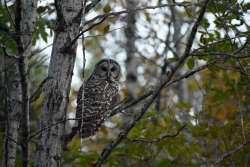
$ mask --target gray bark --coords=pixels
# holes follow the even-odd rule
[[[15,38],[18,50],[17,53],[16,58],[12,58],[7,62],[5,62],[5,66],[9,66],[14,65],[10,72],[8,67],[7,67],[9,75],[7,76],[12,76],[8,81],[7,90],[9,90],[7,100],[7,112],[7,116],[5,143],[4,155],[3,166],[9,166],[7,167],[15,166],[17,144],[19,123],[21,127],[21,132],[20,139],[22,155],[22,162],[23,166],[29,166],[29,145],[28,141],[29,131],[29,86],[27,70],[28,68],[28,57],[31,53],[32,42],[32,34],[34,31],[36,24],[36,16],[37,0],[17,0],[15,3],[16,8],[15,13],[15,33],[18,34]]]
[[[126,6],[128,10],[132,11],[130,12],[129,12],[126,18],[127,27],[126,27],[125,31],[125,35],[127,40],[125,45],[126,50],[126,54],[127,58],[125,63],[126,67],[127,74],[126,77],[126,83],[128,90],[128,94],[131,99],[135,99],[137,95],[136,92],[138,86],[137,85],[137,78],[138,74],[137,73],[138,61],[135,55],[136,48],[135,45],[135,41],[136,35],[135,37],[136,31],[136,13],[133,11],[136,7],[138,2],[135,0],[127,0],[126,3],[127,6]]]
[[[53,78],[45,86],[45,91],[43,92],[45,97],[45,101],[44,102],[40,128],[47,126],[62,120],[66,118],[66,112],[68,104],[70,87],[72,78],[74,65],[76,54],[76,43],[72,44],[71,41],[73,41],[79,32],[80,23],[82,15],[82,10],[83,2],[80,0],[75,0],[71,1],[65,0],[56,0],[55,3],[57,14],[57,19],[55,33],[51,58],[49,68],[48,77]],[[65,124],[57,124],[56,126],[52,126],[47,130],[41,132],[40,137],[40,141],[37,150],[36,166],[42,167],[46,166],[47,167],[52,166],[50,167],[60,166],[62,159],[62,153],[63,137],[65,129]]]
[[[29,91],[28,65],[28,58],[31,54],[32,40],[32,33],[34,32],[36,25],[36,19],[37,15],[36,11],[37,7],[37,0],[20,0],[16,2],[16,16],[15,20],[16,28],[16,32],[23,35],[17,36],[16,41],[18,49],[18,70],[20,79],[22,104],[21,123],[20,121],[21,129],[21,135],[20,140],[22,152],[22,160],[23,166],[29,166],[29,143],[28,139],[30,131],[29,108],[30,101],[29,99],[30,95]]]
[[[6,57],[2,57],[1,59],[2,65],[2,72],[3,90],[5,90],[4,94],[7,95],[4,104],[5,121],[5,131],[4,148],[4,152],[3,156],[2,165],[4,167],[13,167],[15,166],[16,154],[18,134],[18,129],[20,120],[21,108],[21,87],[18,81],[19,76],[17,70],[17,66],[15,63],[15,60],[10,59]],[[8,68],[12,65],[15,64],[15,65],[14,68]],[[7,76],[12,76],[7,79],[6,75]],[[8,75],[8,74],[12,74],[13,75]]]
[[[124,31],[126,39],[125,47],[126,55],[125,68],[126,66],[126,82],[125,82],[128,92],[128,97],[131,101],[132,100],[136,99],[137,95],[138,85],[137,81],[138,73],[137,75],[138,60],[136,56],[135,55],[136,49],[135,45],[136,35],[135,37],[136,31],[136,13],[137,12],[133,11],[136,7],[138,3],[137,0],[126,0],[126,4],[125,4],[127,9],[131,11],[126,15],[126,27]],[[131,114],[126,114],[123,117],[123,121],[125,124],[129,121],[131,120],[132,116]],[[136,109],[129,109],[132,111],[129,113],[135,113],[131,110],[135,110]]]
[[[173,25],[174,32],[173,33],[173,42],[175,45],[175,51],[177,55],[182,55],[184,51],[184,49],[182,45],[180,44],[186,39],[184,38],[183,38],[181,33],[181,29],[183,22],[182,16],[181,15],[176,8],[172,6],[171,8],[170,6],[171,14],[171,21]],[[176,91],[177,94],[179,99],[177,100],[180,102],[184,102],[188,103],[189,101],[189,94],[186,80],[182,80],[177,83]],[[186,111],[180,111],[178,114],[181,120],[181,121],[186,122],[188,121],[188,112]],[[185,68],[182,68],[178,73],[178,75],[182,75],[186,72]]]

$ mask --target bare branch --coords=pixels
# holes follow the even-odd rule
[[[7,1],[5,0],[4,1],[4,5],[6,9],[10,22],[14,29],[15,25],[14,21],[10,13],[9,9],[7,5]]]
[[[233,155],[233,154],[238,152],[242,150],[243,148],[244,150],[244,147],[250,144],[250,141],[248,141],[238,146],[234,149],[230,151],[223,154],[219,159],[215,161],[214,165],[219,165],[219,163],[220,163],[227,158]]]
[[[117,114],[122,113],[122,111],[126,110],[132,107],[149,97],[153,95],[153,94],[155,92],[151,91],[142,96],[127,104],[126,103],[124,107],[122,103],[121,107],[120,105],[112,110],[110,117],[114,116]],[[188,72],[181,76],[176,79],[173,80],[166,85],[167,87],[181,80],[189,77],[200,71],[204,70],[205,69],[209,66],[216,63],[214,62],[216,61],[209,63],[202,66],[198,67],[197,68],[193,70]],[[83,118],[81,117],[79,118],[70,118],[64,119],[55,123],[49,125],[45,127],[44,127],[38,131],[33,133],[29,136],[29,141],[33,138],[37,136],[43,132],[44,131],[51,129],[52,127],[62,123],[65,123],[66,121],[75,120],[80,120]],[[86,117],[83,119],[87,119]]]
[[[84,102],[85,85],[84,76],[85,78],[85,68],[86,62],[85,47],[85,41],[84,32],[82,35],[82,49],[83,63],[82,61],[83,65],[82,69],[83,73],[82,71],[83,79],[82,86],[81,99],[82,103],[81,110],[81,117],[82,117],[80,125],[80,136],[84,133],[82,132],[84,124],[83,124],[84,107],[85,107]],[[86,8],[86,4],[87,0],[84,0],[83,5],[83,13],[85,13]],[[84,27],[85,23],[85,14],[82,19],[82,24]],[[82,141],[83,141],[81,137],[81,144],[82,146]],[[97,3],[100,1],[97,0],[96,4]]]
[[[52,44],[48,44],[48,45],[38,50],[35,50],[34,53],[33,51],[29,57],[30,57],[30,58],[36,55],[37,54],[41,53],[42,52],[48,48],[52,46]]]
[[[190,3],[186,2],[184,3],[171,3],[159,5],[153,6],[148,6],[132,9],[134,10],[124,10],[116,12],[112,12],[104,14],[99,15],[90,20],[89,20],[85,22],[86,25],[94,22],[97,20],[104,18],[107,18],[113,16],[118,16],[122,14],[126,14],[130,12],[134,12],[139,11],[156,9],[165,7],[174,6],[179,6],[186,7],[191,5]]]
[[[178,129],[176,133],[172,134],[166,134],[161,136],[157,138],[151,139],[144,138],[132,139],[127,139],[131,142],[135,142],[144,143],[148,143],[152,144],[153,143],[159,142],[168,138],[173,138],[178,136],[181,132],[182,131],[183,131],[186,126],[187,125],[183,125],[182,127]]]
[[[41,93],[44,86],[47,82],[48,81],[53,78],[49,77],[48,77],[46,78],[41,82],[39,86],[31,96],[30,99],[30,103],[31,103],[37,100],[39,97]]]
[[[86,14],[87,13],[98,4],[101,0],[96,0],[92,1],[89,5],[86,6],[84,13]]]
[[[106,160],[112,152],[121,141],[126,138],[126,137],[130,131],[140,120],[157,97],[161,90],[167,85],[181,65],[183,65],[183,64],[188,57],[197,31],[199,25],[203,17],[207,7],[209,0],[205,0],[204,4],[198,17],[193,27],[192,28],[190,36],[189,36],[187,45],[183,55],[179,60],[176,65],[170,73],[169,75],[163,83],[164,84],[160,85],[158,89],[156,89],[152,96],[149,100],[145,102],[139,114],[136,115],[130,124],[126,125],[125,126],[123,131],[119,134],[117,138],[108,145],[103,151],[101,155],[97,161],[93,166],[96,167],[100,167]]]
[[[153,91],[151,91],[147,93],[138,98],[127,104],[126,105],[126,101],[124,106],[124,103],[118,106],[121,106],[119,107],[115,107],[112,111],[110,115],[110,117],[111,117],[117,114],[122,112],[122,111],[126,110],[131,107],[134,106],[142,101],[153,94]]]
[[[14,139],[9,136],[6,136],[8,139],[17,145],[22,145],[19,143]]]
[[[133,12],[145,10],[161,8],[171,6],[184,6],[182,7],[190,6],[190,3],[184,2],[186,3],[173,3],[165,4],[154,6],[149,6],[137,8],[133,10],[124,10],[116,12],[112,12],[100,15],[97,16],[92,19],[85,22],[85,25],[87,25],[91,23],[94,23],[93,24],[88,27],[80,32],[72,41],[69,46],[73,45],[81,35],[90,30],[96,26],[100,24],[108,18],[112,16],[118,16],[124,14],[128,14],[129,12]],[[100,20],[97,22],[96,21],[98,20]],[[96,22],[95,24],[94,22]]]
[[[155,98],[156,98],[159,91],[159,89],[155,92],[157,92],[157,95],[154,91],[153,97],[147,101],[139,114],[135,116],[133,121],[132,122],[132,123],[125,127],[123,131],[119,134],[116,140],[115,140],[103,150],[101,156],[94,166],[98,166],[102,165],[107,158],[111,153],[116,146],[124,139],[125,139],[130,130],[133,128],[142,117],[146,111],[153,102]],[[205,65],[198,67],[194,70],[190,71],[179,77],[178,78],[171,81],[163,84],[164,85],[167,87],[181,80],[182,79],[187,78],[191,76],[196,73],[205,69],[209,66],[217,62],[214,61],[213,62],[205,64]],[[163,87],[161,87],[162,85],[160,86],[161,90]]]

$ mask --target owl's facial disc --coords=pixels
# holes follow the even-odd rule
[[[100,79],[104,79],[108,81],[115,81],[119,80],[120,72],[120,68],[119,64],[116,63],[116,62],[109,60],[105,60],[107,61],[104,61],[98,65],[98,72]]]

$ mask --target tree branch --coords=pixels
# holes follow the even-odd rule
[[[150,144],[159,142],[166,139],[167,138],[173,138],[178,136],[181,132],[182,131],[185,129],[186,125],[183,125],[182,127],[178,129],[176,133],[172,134],[166,134],[157,138],[151,139],[142,138],[134,139],[127,139],[131,142],[135,142],[146,143],[150,143]]]
[[[112,12],[104,14],[99,15],[90,20],[86,21],[85,24],[86,25],[93,23],[93,24],[88,27],[80,32],[72,41],[68,47],[74,44],[81,35],[90,30],[96,26],[100,24],[104,21],[109,17],[114,16],[118,16],[122,14],[128,14],[129,12],[133,12],[145,10],[161,8],[171,6],[180,6],[184,7],[192,5],[191,4],[186,2],[184,3],[179,3],[175,2],[177,3],[172,3],[159,5],[153,6],[149,6],[137,8],[133,10],[124,10],[116,12]],[[97,22],[95,21],[100,20]],[[94,23],[95,22],[97,23]]]
[[[15,28],[15,24],[13,19],[10,13],[9,9],[7,5],[7,1],[5,0],[4,1],[4,5],[6,9],[10,22],[13,27],[14,28]]]
[[[51,79],[53,78],[50,77],[46,77],[40,84],[39,86],[31,96],[30,99],[30,103],[34,102],[35,101],[39,98],[43,88],[44,88],[44,85]]]
[[[230,151],[223,154],[220,158],[215,161],[214,165],[219,165],[219,163],[220,163],[227,158],[231,156],[235,153],[239,152],[240,151],[246,146],[250,144],[250,140],[238,146],[234,149]]]
[[[140,120],[157,97],[161,90],[167,85],[181,65],[183,65],[185,61],[188,57],[194,40],[198,27],[200,24],[206,10],[209,0],[205,0],[204,4],[198,17],[193,27],[192,28],[190,36],[189,36],[187,45],[183,55],[179,60],[176,65],[170,73],[169,75],[163,83],[164,84],[160,85],[158,89],[156,89],[152,96],[149,100],[145,102],[139,114],[136,115],[132,121],[132,122],[127,125],[125,125],[124,130],[119,134],[117,138],[113,141],[104,149],[96,163],[92,166],[97,167],[99,167],[105,162],[112,152],[121,141],[126,138],[126,137],[130,131]]]
[[[92,1],[89,5],[86,6],[84,13],[85,15],[87,13],[98,4],[101,0],[96,0]]]
[[[134,106],[142,101],[153,94],[153,91],[151,91],[147,93],[138,98],[127,104],[126,103],[126,102],[118,106],[121,106],[119,107],[115,107],[111,112],[110,117],[112,117],[117,114],[122,112],[123,111],[128,109],[129,108]]]
[[[110,115],[110,117],[115,116],[116,114],[123,113],[121,112],[130,108],[144,100],[150,96],[152,96],[154,92],[152,90],[144,95],[127,104],[117,107],[113,109]],[[205,69],[211,65],[215,64],[216,62],[217,61],[213,61],[213,62],[205,64],[205,65],[198,67],[195,69],[186,73],[183,75],[173,80],[166,85],[166,87],[167,87],[181,80],[189,77],[200,71],[204,70]],[[52,127],[62,123],[65,123],[66,121],[75,120],[80,120],[83,118],[79,117],[81,118],[70,118],[64,119],[53,124],[47,126],[43,128],[36,132],[32,133],[29,137],[29,141],[33,138],[37,136],[43,132],[44,131],[51,129]]]

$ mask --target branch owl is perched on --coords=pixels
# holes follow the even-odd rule
[[[72,133],[77,133],[77,131],[81,131],[80,137],[85,138],[94,135],[98,130],[104,121],[107,117],[115,103],[117,98],[118,98],[119,84],[118,82],[121,74],[121,69],[119,64],[115,60],[111,59],[103,59],[96,64],[93,72],[86,82],[84,86],[84,99],[82,96],[83,84],[78,93],[77,99],[76,118],[83,118],[78,121],[78,125],[76,128],[72,129]],[[84,102],[83,113],[82,111],[82,98]]]

